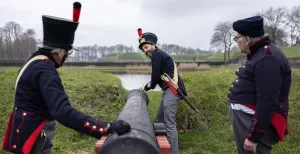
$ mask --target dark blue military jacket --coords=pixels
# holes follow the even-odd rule
[[[161,79],[161,75],[163,75],[163,73],[167,73],[172,79],[174,76],[174,62],[172,58],[166,53],[163,51],[159,49],[156,49],[152,54],[151,60],[152,68],[151,81],[151,85],[150,89],[153,89],[157,86],[155,85],[159,85],[163,90],[167,88],[167,86],[163,80]],[[178,72],[178,86],[185,96],[187,94],[183,81]],[[145,90],[149,90],[147,87],[147,83],[145,86]]]
[[[266,36],[254,44],[250,46],[251,54],[247,55],[247,63],[236,71],[237,79],[233,82],[228,95],[230,103],[238,104],[242,104],[255,110],[255,114],[251,125],[246,133],[246,137],[250,140],[257,143],[263,136],[265,131],[272,125],[276,130],[281,141],[283,140],[288,131],[287,126],[287,118],[289,106],[288,98],[291,82],[291,69],[287,59],[282,51],[275,45],[271,43],[269,37]]]
[[[16,90],[14,108],[12,112],[8,123],[4,141],[1,149],[15,153],[29,153],[38,135],[39,135],[44,124],[49,121],[56,120],[65,126],[86,134],[88,134],[99,139],[105,131],[107,123],[86,115],[78,111],[72,107],[65,91],[58,73],[55,67],[55,63],[49,59],[44,60],[36,60],[31,63],[24,72],[20,79]],[[38,51],[34,56],[39,54]]]

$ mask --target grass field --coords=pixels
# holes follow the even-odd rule
[[[294,47],[282,48],[283,51],[287,57],[300,57],[300,46],[296,46]]]
[[[145,61],[149,60],[145,55],[140,52],[138,53],[133,52],[131,53],[126,53],[118,54],[119,61],[121,61],[132,60],[130,61],[139,60]],[[283,52],[285,53],[287,57],[300,57],[300,46],[294,46],[296,47],[292,47],[282,48]],[[215,53],[217,54],[209,55],[198,55],[198,59],[199,61],[212,60],[223,60],[224,58],[224,53]],[[196,54],[194,55],[171,55],[172,58],[177,62],[192,61],[197,60],[197,56]],[[241,58],[247,56],[239,51],[231,51],[230,54],[231,59]],[[106,61],[117,61],[117,55],[115,54],[109,54],[101,59],[101,60]],[[227,54],[226,57],[227,59]]]
[[[128,52],[130,53],[122,53],[118,54],[114,53],[115,54],[110,54],[100,59],[102,61],[115,61],[119,60],[120,61],[129,60],[133,61],[136,60],[140,60],[145,61],[143,60],[148,60],[148,59],[144,54],[140,53],[132,52]]]
[[[296,47],[292,47],[282,48],[282,50],[288,58],[289,57],[300,57],[300,46],[294,46]],[[230,54],[231,59],[239,58],[244,57],[247,55],[243,54],[239,51],[231,51]],[[212,55],[206,59],[210,60],[215,60],[224,59],[224,53],[218,53],[216,54]],[[226,57],[227,59],[227,54]]]
[[[197,153],[210,154],[236,154],[237,152],[231,129],[231,124],[229,119],[227,98],[226,97],[229,87],[236,77],[234,73],[236,65],[230,65],[230,68],[218,68],[205,72],[199,72],[183,73],[182,77],[185,83],[188,93],[188,98],[199,110],[201,114],[196,114],[186,105],[184,101],[180,101],[177,118],[178,128],[180,130],[179,137],[179,146],[181,154],[193,154]],[[81,112],[91,115],[97,118],[109,121],[115,120],[118,114],[122,109],[127,91],[122,88],[120,80],[112,74],[94,71],[69,70],[71,71],[59,70],[63,83],[72,105]],[[300,70],[293,70],[293,75],[292,86],[290,96],[289,126],[290,134],[286,138],[284,143],[278,143],[274,148],[273,154],[295,154],[300,153],[300,111],[299,95],[300,87]],[[58,123],[54,144],[54,153],[64,154],[85,153],[93,153],[95,143],[97,139],[81,134]],[[17,69],[15,68],[0,67],[0,72],[4,72],[0,77],[0,100],[0,139],[0,144],[2,144],[2,139],[9,114],[13,106],[14,96],[14,86]],[[149,97],[149,111],[153,121],[160,101],[161,92],[151,91],[147,93]]]
[[[230,54],[230,58],[233,59],[242,58],[247,56],[239,51],[231,51]],[[224,53],[217,53],[209,57],[208,58],[207,60],[224,60]],[[228,55],[226,53],[226,59],[228,59]]]
[[[173,59],[174,60],[177,62],[186,61],[197,61],[197,55],[171,55],[171,56]],[[198,55],[198,61],[202,61],[205,60],[210,56],[212,55]]]

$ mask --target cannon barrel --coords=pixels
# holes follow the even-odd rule
[[[127,133],[120,136],[116,133],[112,134],[113,135],[108,136],[102,147],[99,149],[98,154],[160,154],[159,147],[157,143],[154,129],[153,124],[148,111],[148,104],[149,100],[147,95],[144,91],[136,89],[138,90],[133,90],[128,93],[125,99],[126,103],[123,109],[119,115],[117,119],[119,120],[123,120],[127,122],[131,125],[131,131]]]

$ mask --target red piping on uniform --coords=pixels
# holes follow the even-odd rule
[[[22,112],[23,113],[34,115],[36,114],[32,112],[26,112],[28,111],[24,112],[26,111]]]
[[[92,126],[88,125],[85,124],[89,122],[87,120],[84,125],[84,127],[90,128],[91,129],[90,134],[95,131],[100,133],[102,134],[104,133],[99,130],[101,129],[94,129]],[[100,128],[104,127],[100,125]],[[105,129],[105,128],[106,127],[102,128]]]
[[[264,132],[262,133],[266,132],[266,131],[254,128],[256,129],[255,130],[259,131],[260,132]]]
[[[270,49],[271,53],[273,53],[273,52],[271,48],[267,48]]]
[[[12,135],[10,135],[9,148],[10,150],[11,148]],[[13,119],[15,118],[16,110],[14,110]],[[12,129],[10,131],[11,133],[14,127],[13,123],[12,125]]]
[[[286,115],[286,111],[284,107],[283,108],[283,103],[279,103],[280,105],[280,109],[281,107],[284,112],[284,115]]]
[[[259,41],[253,42],[253,43],[248,45],[248,47],[250,47],[254,45],[262,40],[267,37],[269,36],[267,35],[265,35],[265,36],[258,40]]]
[[[11,112],[8,122],[6,129],[7,127],[6,132],[4,138],[3,144],[2,145],[2,149],[5,150],[6,145],[7,147],[8,142],[8,138],[10,138],[10,133],[11,129],[10,129],[12,122],[12,118],[14,111],[12,114]]]
[[[101,127],[104,127],[102,132],[100,131],[101,134],[103,134],[105,129],[106,129],[106,126],[102,126],[104,125],[98,123],[98,118],[97,120],[96,118],[95,123]]]
[[[24,123],[24,116],[22,116],[22,121],[19,127],[18,126],[18,130],[20,130]],[[20,137],[18,136],[20,136],[18,132],[17,135],[17,141],[16,139],[15,146],[18,142]],[[26,113],[27,114],[26,112],[22,112],[22,114]]]
[[[250,134],[248,137],[251,137],[254,131],[256,125],[258,121],[254,118],[253,117],[254,123],[254,125]],[[249,127],[249,129],[250,129],[250,128]]]

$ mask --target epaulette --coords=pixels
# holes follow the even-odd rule
[[[267,46],[264,46],[264,53],[265,57],[267,55],[272,55],[272,51],[269,46],[265,45]]]

